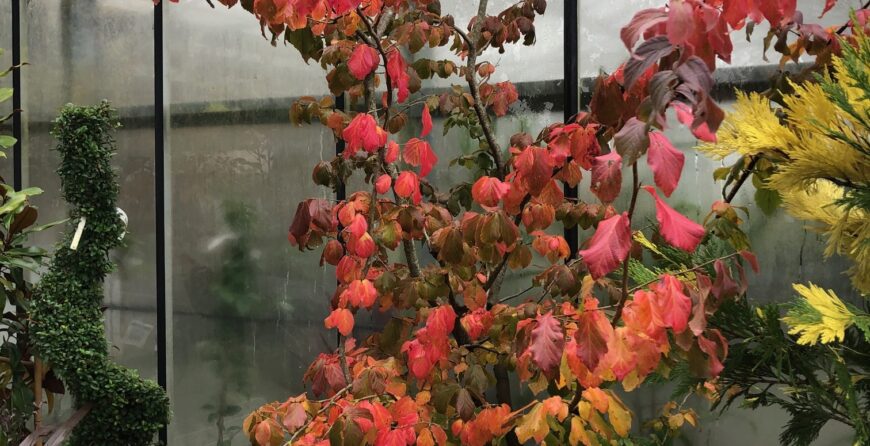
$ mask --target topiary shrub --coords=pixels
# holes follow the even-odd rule
[[[109,251],[119,245],[125,229],[116,209],[119,186],[110,161],[115,152],[113,131],[119,125],[114,111],[106,101],[98,105],[85,107],[68,105],[63,108],[52,133],[58,139],[61,162],[58,172],[62,181],[63,196],[70,205],[70,223],[58,247],[49,269],[39,285],[32,312],[33,341],[39,355],[51,364],[66,384],[78,407],[91,403],[91,410],[75,429],[70,438],[69,445],[145,445],[151,443],[156,432],[169,421],[168,396],[155,382],[140,378],[137,373],[113,363],[108,356],[108,346],[105,336],[101,306],[104,279],[114,266],[109,257]],[[77,249],[70,249],[76,226],[83,217],[86,222]]]

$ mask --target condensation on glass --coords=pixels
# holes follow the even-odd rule
[[[23,186],[39,186],[45,192],[33,200],[39,211],[39,222],[45,223],[66,218],[67,206],[60,196],[60,183],[55,171],[58,165],[56,142],[49,132],[59,109],[66,103],[93,104],[107,98],[118,109],[122,126],[116,136],[118,152],[115,159],[121,189],[119,203],[130,219],[124,246],[111,253],[119,268],[105,281],[105,320],[111,356],[120,363],[138,370],[146,378],[156,378],[155,250],[154,191],[153,175],[154,171],[152,3],[147,1],[99,0],[80,2],[69,0],[22,0],[21,4],[22,42],[22,60],[28,64],[22,68],[23,96]],[[52,250],[60,232],[59,228],[34,237],[33,242]],[[63,398],[63,406],[70,404],[70,398]],[[8,8],[9,2],[3,2],[2,8]]]
[[[215,444],[221,440],[241,445],[249,443],[238,431],[245,416],[259,405],[303,392],[302,375],[318,353],[335,350],[337,337],[323,327],[335,281],[333,271],[318,267],[319,252],[302,253],[290,246],[285,235],[297,203],[308,197],[333,198],[332,193],[311,183],[311,170],[318,161],[335,156],[333,133],[320,124],[297,127],[289,123],[288,112],[295,97],[329,95],[319,64],[306,65],[292,46],[281,43],[274,47],[261,34],[258,20],[240,7],[210,9],[204,1],[164,5],[164,47],[169,125],[166,152],[166,213],[169,322],[169,385],[175,419],[170,426],[170,444]]]

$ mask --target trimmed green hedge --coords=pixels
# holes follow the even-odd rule
[[[116,209],[119,186],[111,162],[115,149],[113,135],[118,123],[115,112],[106,101],[99,105],[84,107],[68,105],[63,108],[52,133],[59,141],[57,148],[61,158],[58,173],[62,181],[63,196],[70,206],[70,222],[51,263],[50,268],[39,284],[32,310],[33,342],[40,357],[49,362],[74,397],[77,407],[90,402],[92,409],[74,430],[69,445],[146,445],[152,443],[156,432],[169,421],[169,407],[167,395],[155,382],[140,378],[137,373],[113,363],[109,358],[101,307],[104,277],[115,267],[109,257],[109,251],[119,245],[125,229]],[[86,217],[86,223],[77,251],[69,248],[79,219]]]

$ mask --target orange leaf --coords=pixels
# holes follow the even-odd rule
[[[328,329],[337,328],[342,335],[347,336],[352,332],[354,325],[354,315],[347,309],[343,308],[339,308],[332,311],[329,316],[325,320],[325,327]]]

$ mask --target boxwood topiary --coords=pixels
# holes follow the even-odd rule
[[[125,229],[116,209],[119,188],[111,160],[115,152],[113,133],[118,124],[115,111],[105,102],[95,106],[65,106],[54,123],[53,135],[60,141],[57,147],[61,160],[58,172],[62,181],[63,196],[70,206],[70,222],[51,263],[50,268],[38,287],[32,310],[33,341],[40,357],[51,363],[74,397],[76,406],[91,404],[91,410],[71,434],[69,445],[147,445],[153,441],[155,433],[169,421],[168,396],[155,382],[140,378],[137,373],[113,363],[108,356],[101,306],[104,278],[115,267],[109,257],[110,250],[119,245]],[[80,218],[86,218],[86,223],[76,250],[69,248]]]

